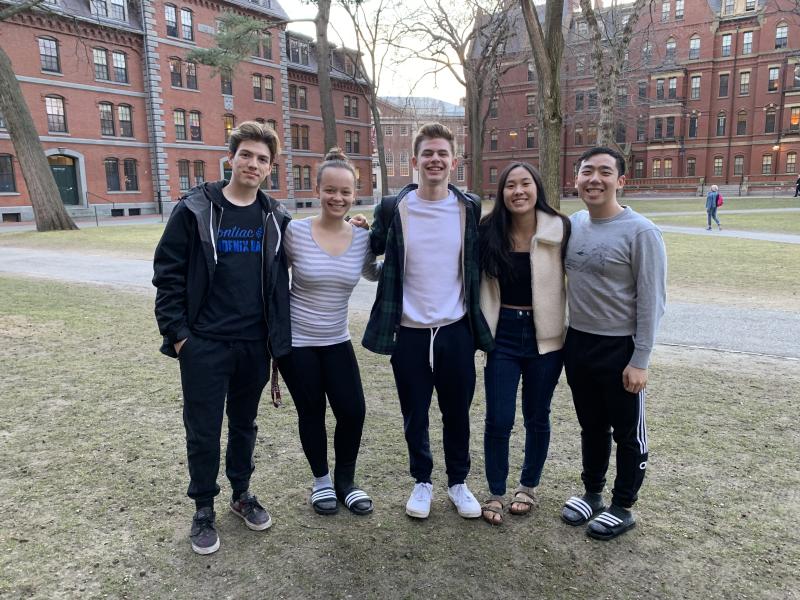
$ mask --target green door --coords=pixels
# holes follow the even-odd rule
[[[47,157],[61,197],[62,201],[65,205],[78,205],[79,201],[77,185],[77,178],[75,160],[70,157],[62,155],[55,155]]]

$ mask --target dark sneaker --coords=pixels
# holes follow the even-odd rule
[[[193,551],[199,554],[204,555],[210,554],[216,552],[220,546],[219,538],[214,526],[215,518],[215,514],[212,507],[205,507],[198,510],[194,516],[190,534],[190,538]]]
[[[272,521],[268,512],[260,504],[255,496],[246,491],[242,494],[238,500],[231,502],[230,507],[233,513],[242,518],[249,529],[259,531],[268,529],[272,525]]]

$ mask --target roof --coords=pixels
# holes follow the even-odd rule
[[[381,96],[379,99],[384,102],[391,105],[399,111],[406,111],[418,113],[420,115],[427,114],[438,117],[464,117],[465,113],[464,107],[434,98],[421,96]]]
[[[317,74],[318,70],[318,65],[316,51],[316,44],[313,38],[298,32],[285,30],[287,55],[286,60],[288,68],[298,71]],[[335,79],[352,82],[354,77],[346,72],[345,61],[345,55],[349,56],[360,64],[360,53],[356,50],[344,47],[338,47],[334,44],[329,44],[331,49],[331,77]],[[292,61],[289,41],[293,39],[308,44],[308,64]],[[362,66],[358,83],[368,83]]]

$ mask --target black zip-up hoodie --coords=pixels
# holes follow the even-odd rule
[[[216,248],[223,207],[218,199],[227,180],[198,185],[182,197],[172,212],[155,252],[153,285],[157,288],[155,304],[155,315],[163,341],[161,352],[175,359],[174,343],[187,338],[213,283],[217,259]],[[285,208],[259,189],[256,200],[261,203],[264,237],[262,244],[262,294],[264,314],[268,329],[268,341],[272,357],[279,357],[291,352],[291,338],[289,304],[289,281],[287,261],[282,244],[284,232],[291,218]]]

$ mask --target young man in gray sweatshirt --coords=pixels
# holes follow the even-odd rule
[[[562,510],[562,519],[573,527],[588,523],[587,534],[595,539],[610,540],[635,526],[635,519],[631,510],[644,477],[648,458],[648,444],[645,420],[645,390],[648,378],[648,365],[659,321],[664,312],[666,295],[666,254],[661,232],[651,221],[618,202],[616,192],[624,186],[625,163],[623,157],[613,149],[595,146],[580,157],[576,188],[587,209],[571,215],[572,233],[568,244],[565,262],[568,281],[569,327],[564,348],[565,369],[581,430],[584,494],[569,498]],[[612,446],[612,436],[617,445],[616,472],[610,507],[606,508],[602,497]]]

